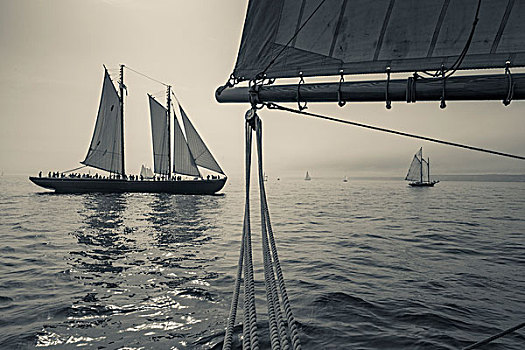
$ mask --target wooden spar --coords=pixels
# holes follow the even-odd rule
[[[360,81],[337,83],[321,83],[301,84],[300,89],[301,102],[338,102],[338,92],[340,87],[342,100],[348,102],[384,102],[386,98],[386,80],[377,80],[375,81]],[[445,94],[445,99],[457,101],[480,100],[503,100],[507,97],[509,90],[509,77],[503,73],[495,75],[453,76],[446,79]],[[257,102],[297,102],[298,90],[298,84],[290,85],[266,85],[259,87]],[[417,78],[415,86],[415,101],[440,101],[443,93],[443,79],[429,79]],[[224,103],[249,103],[249,87],[225,88],[222,92],[218,88],[215,94],[217,102]],[[389,80],[388,93],[388,99],[392,101],[407,101],[407,79]],[[516,100],[525,99],[525,73],[512,74],[513,91],[512,99]]]
[[[125,180],[126,175],[125,172],[125,160],[124,137],[124,86],[125,88],[124,81],[124,66],[125,68],[124,64],[120,65],[120,82],[119,86],[120,92],[120,104],[121,110],[120,108],[121,118],[121,158],[122,176]]]

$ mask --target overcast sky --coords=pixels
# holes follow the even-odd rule
[[[6,173],[26,174],[52,170],[65,170],[77,167],[84,158],[91,139],[101,91],[104,63],[113,74],[121,63],[171,84],[197,129],[228,175],[235,176],[243,172],[243,118],[248,105],[218,104],[214,97],[215,88],[224,83],[232,71],[238,50],[247,1],[239,0],[149,0],[0,0],[0,170]],[[264,122],[265,170],[271,176],[303,176],[306,170],[318,176],[404,176],[414,153],[423,145],[425,157],[430,155],[433,173],[525,173],[525,162],[433,144],[264,109],[260,114]],[[389,112],[382,104],[347,104],[343,109],[334,104],[309,104],[309,111],[525,156],[525,102],[513,101],[508,108],[496,102],[449,102],[445,110],[439,110],[439,103],[395,103]],[[126,169],[130,173],[138,173],[141,164],[152,165],[151,140],[146,93],[162,93],[163,88],[127,70],[125,80],[129,90],[125,110]]]

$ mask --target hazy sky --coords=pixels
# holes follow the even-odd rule
[[[226,81],[234,66],[241,35],[247,1],[237,0],[150,0],[0,0],[0,169],[7,173],[36,173],[40,171],[73,169],[84,158],[91,139],[101,90],[104,63],[114,73],[120,62],[171,84],[196,127],[227,174],[235,176],[242,173],[244,148],[243,119],[248,105],[218,104],[214,98],[214,90]],[[404,176],[413,155],[421,145],[431,159],[432,173],[525,173],[525,162],[433,144],[264,109],[260,114],[264,124],[265,159],[266,171],[271,176],[302,176],[307,169],[315,176]],[[382,104],[347,104],[343,109],[334,104],[309,104],[309,111],[327,114],[343,118],[521,155],[525,155],[525,102],[515,101],[507,108],[496,102],[449,102],[445,110],[439,110],[439,103],[395,103],[389,112]],[[142,163],[152,166],[151,141],[146,93],[162,93],[163,87],[127,71],[125,79],[129,92],[126,102],[125,136],[127,172],[137,173]]]

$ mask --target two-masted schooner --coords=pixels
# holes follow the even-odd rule
[[[430,173],[430,161],[428,157],[426,161],[423,157],[422,150],[422,146],[419,151],[415,154],[410,166],[407,174],[405,178],[406,181],[410,181],[409,185],[413,187],[432,187],[440,181],[436,180],[431,180]]]
[[[227,179],[224,172],[207,147],[179,103],[180,116],[186,132],[185,136],[175,114],[171,117],[172,112],[171,86],[167,86],[167,105],[163,106],[152,96],[148,94],[150,109],[153,150],[154,176],[127,176],[125,171],[124,142],[124,92],[126,88],[123,81],[125,65],[120,65],[119,94],[106,68],[98,113],[93,135],[86,157],[81,163],[87,166],[109,172],[109,176],[75,175],[68,175],[56,173],[47,177],[38,176],[28,178],[37,185],[61,193],[109,192],[141,192],[187,194],[214,194],[222,189]],[[204,178],[198,167],[205,168],[213,173]],[[173,148],[171,144],[170,125],[173,120]]]

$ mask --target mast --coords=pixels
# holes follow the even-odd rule
[[[122,162],[122,177],[125,178],[125,164],[124,141],[124,69],[125,65],[121,63],[120,68],[120,82],[119,86],[120,90],[120,107],[121,119],[121,150],[122,158],[121,156]]]
[[[168,85],[167,88],[167,121],[168,141],[168,180],[171,176],[171,144],[170,129],[171,109],[171,85]],[[175,113],[174,116],[175,118]]]
[[[427,173],[428,181],[430,184],[430,167],[429,165],[430,161],[428,157],[427,162]]]
[[[420,150],[421,155],[420,164],[420,181],[422,184],[423,180],[423,160],[422,147]]]

